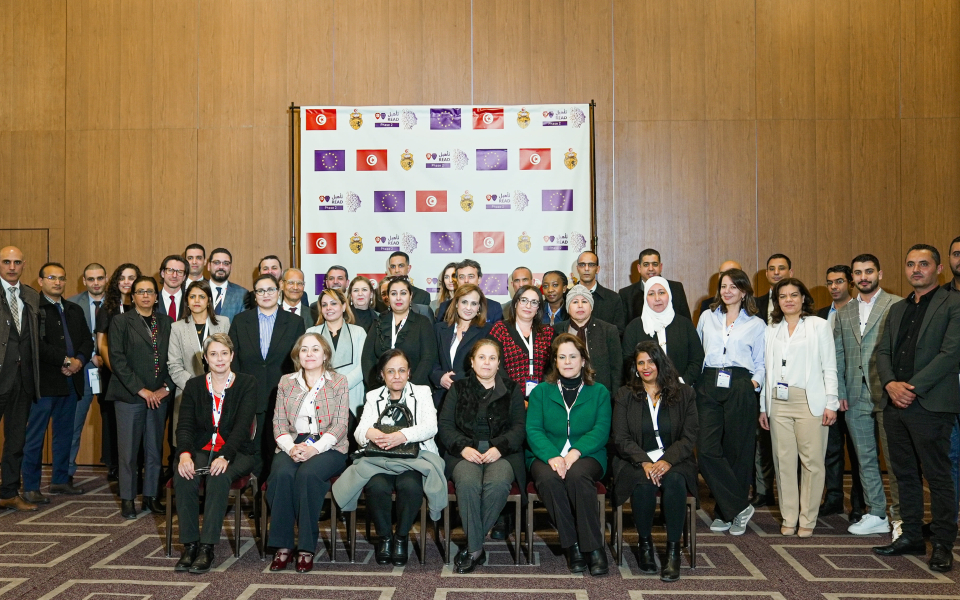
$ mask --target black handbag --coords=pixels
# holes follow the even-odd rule
[[[386,434],[393,433],[412,426],[414,420],[411,412],[404,402],[391,400],[380,414],[378,420],[372,427]],[[407,458],[418,458],[420,447],[419,442],[409,442],[389,449],[382,448],[370,442],[363,450],[362,455],[368,457]],[[393,425],[383,424],[385,417],[393,421]]]

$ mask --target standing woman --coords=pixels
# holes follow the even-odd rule
[[[228,333],[230,324],[229,319],[224,316],[216,316],[211,300],[212,291],[205,279],[190,284],[186,294],[186,303],[189,311],[183,311],[182,319],[172,324],[168,357],[168,371],[176,387],[173,414],[174,446],[178,448],[177,428],[182,397],[187,381],[205,373],[207,369],[207,363],[203,349],[205,341],[215,333]],[[232,362],[233,349],[230,345]]]
[[[698,416],[696,406],[696,393],[692,387],[681,382],[671,361],[656,341],[644,341],[637,345],[630,357],[634,371],[615,397],[612,437],[616,452],[613,463],[615,488],[613,494],[614,506],[619,506],[631,498],[635,523],[639,536],[640,570],[645,573],[656,573],[656,552],[652,537],[652,525],[659,492],[667,530],[667,554],[661,570],[661,580],[674,581],[680,577],[680,541],[683,529],[687,493],[697,496],[697,464],[693,453],[698,431]]]
[[[431,319],[411,310],[413,286],[408,277],[398,276],[390,279],[387,285],[387,299],[389,303],[389,310],[379,316],[369,332],[363,348],[362,361],[363,373],[369,389],[376,387],[379,377],[376,367],[381,355],[392,349],[401,349],[409,361],[409,381],[416,385],[429,386],[429,375],[436,361],[437,348]]]
[[[695,387],[703,368],[704,352],[695,327],[690,319],[676,314],[673,305],[673,295],[667,280],[659,276],[653,276],[646,281],[644,287],[645,300],[640,317],[636,318],[627,325],[623,338],[623,354],[626,359],[625,371],[627,378],[635,374],[634,351],[638,343],[645,341],[656,341],[670,359],[679,374],[681,382]]]
[[[266,498],[273,514],[269,534],[269,545],[277,548],[270,571],[285,570],[296,546],[298,552],[295,569],[302,574],[313,569],[313,559],[319,536],[319,518],[324,499],[331,486],[330,480],[344,469],[348,447],[348,385],[345,377],[332,369],[330,343],[315,333],[306,333],[297,340],[291,353],[296,372],[281,377],[273,420],[273,433],[277,447],[267,485]],[[294,529],[296,523],[299,531],[299,541],[294,545]]]
[[[482,291],[474,284],[464,284],[457,288],[442,321],[434,325],[436,344],[438,349],[437,358],[430,376],[433,387],[434,404],[439,408],[444,397],[455,381],[463,379],[468,368],[467,357],[472,350],[474,343],[488,334],[490,327],[486,322],[487,308],[487,301]]]
[[[553,522],[557,528],[561,545],[566,551],[570,571],[577,574],[589,568],[591,576],[607,575],[608,568],[603,539],[603,526],[598,515],[596,483],[603,477],[607,462],[606,445],[610,435],[611,415],[611,401],[608,389],[594,382],[594,374],[584,342],[574,334],[562,333],[552,343],[554,366],[543,383],[536,386],[529,398],[526,422],[527,442],[531,453],[527,459],[530,474]]]
[[[566,308],[566,300],[565,296],[568,283],[568,278],[563,272],[555,270],[544,274],[541,287],[543,296],[547,304],[544,308],[542,322],[552,326],[556,323],[568,319]]]
[[[832,328],[827,321],[814,315],[814,300],[805,285],[797,278],[784,278],[773,287],[772,323],[766,328],[765,349],[766,377],[762,411],[759,417],[760,425],[771,432],[779,502],[782,519],[781,534],[786,536],[796,534],[802,538],[811,537],[816,524],[825,478],[825,457],[829,426],[834,423],[839,405],[836,354]],[[798,456],[802,466],[800,486],[797,481]]]
[[[554,330],[551,326],[543,324],[544,301],[539,289],[532,285],[524,285],[517,290],[511,303],[510,318],[494,323],[489,335],[500,342],[504,354],[500,363],[501,374],[522,386],[525,397],[529,397],[532,391],[542,380],[550,359],[551,345],[554,335]]]
[[[758,405],[756,393],[764,379],[764,322],[756,316],[757,310],[749,277],[741,269],[731,269],[720,274],[717,293],[706,312],[700,315],[697,330],[705,352],[704,366],[698,386],[697,408],[699,421],[698,452],[700,471],[716,500],[715,518],[710,527],[713,532],[730,531],[730,535],[742,535],[755,510],[749,501],[749,487],[753,479],[753,473]]]
[[[362,276],[357,276],[350,283],[348,287],[347,294],[354,318],[354,324],[360,326],[367,333],[379,315],[375,309],[375,301],[373,295],[374,287],[370,280]]]
[[[318,300],[320,314],[322,321],[315,326],[308,329],[306,333],[314,333],[323,338],[332,349],[330,360],[333,370],[346,377],[349,390],[349,408],[353,417],[357,417],[357,411],[363,403],[364,395],[361,354],[368,334],[361,326],[355,325],[352,312],[343,293],[338,289],[325,289]]]
[[[444,316],[438,312],[439,307],[445,302],[452,299],[458,283],[456,275],[457,262],[451,262],[445,266],[439,278],[439,291],[437,297],[430,303],[430,307],[436,314],[437,321],[440,322],[444,320]]]
[[[145,461],[142,508],[156,514],[165,514],[167,508],[156,498],[162,464],[163,436],[169,396],[175,385],[167,370],[169,341],[172,321],[167,315],[154,313],[159,291],[156,280],[148,276],[140,276],[133,283],[135,310],[126,312],[114,318],[109,331],[109,354],[114,376],[107,391],[106,400],[114,402],[117,421],[123,425],[118,429],[119,481],[122,517],[133,520],[137,518],[135,503],[137,492],[137,456],[142,441]]]

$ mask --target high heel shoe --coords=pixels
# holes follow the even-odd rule
[[[652,537],[642,538],[639,539],[639,567],[641,572],[649,574],[657,574],[656,551]]]

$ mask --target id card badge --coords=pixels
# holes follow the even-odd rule
[[[732,375],[731,371],[726,369],[719,369],[717,374],[716,387],[721,388],[730,388],[731,379]]]
[[[540,382],[533,380],[526,380],[525,385],[525,397],[529,397],[533,390],[538,384]]]
[[[783,382],[777,382],[776,387],[776,392],[775,396],[777,400],[784,401],[788,400],[789,394],[789,387],[787,383]]]
[[[653,450],[647,451],[647,454],[651,460],[655,462],[659,461],[662,456],[664,455],[664,451],[658,448]]]
[[[87,370],[88,378],[92,394],[101,394],[100,374],[98,369],[91,369]]]

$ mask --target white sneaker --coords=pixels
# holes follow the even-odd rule
[[[743,535],[745,533],[747,524],[755,513],[755,509],[752,505],[748,504],[748,506],[740,513],[735,518],[731,525],[729,533],[735,536]]]
[[[891,543],[896,541],[902,534],[902,520],[896,520],[891,522],[892,529],[891,532],[892,540],[891,538]]]
[[[731,523],[723,521],[720,519],[715,519],[710,526],[710,530],[713,532],[725,532],[731,528]]]
[[[890,532],[890,524],[886,517],[879,517],[871,514],[867,514],[862,517],[860,521],[848,527],[848,532],[855,535],[860,535],[886,533]]]

